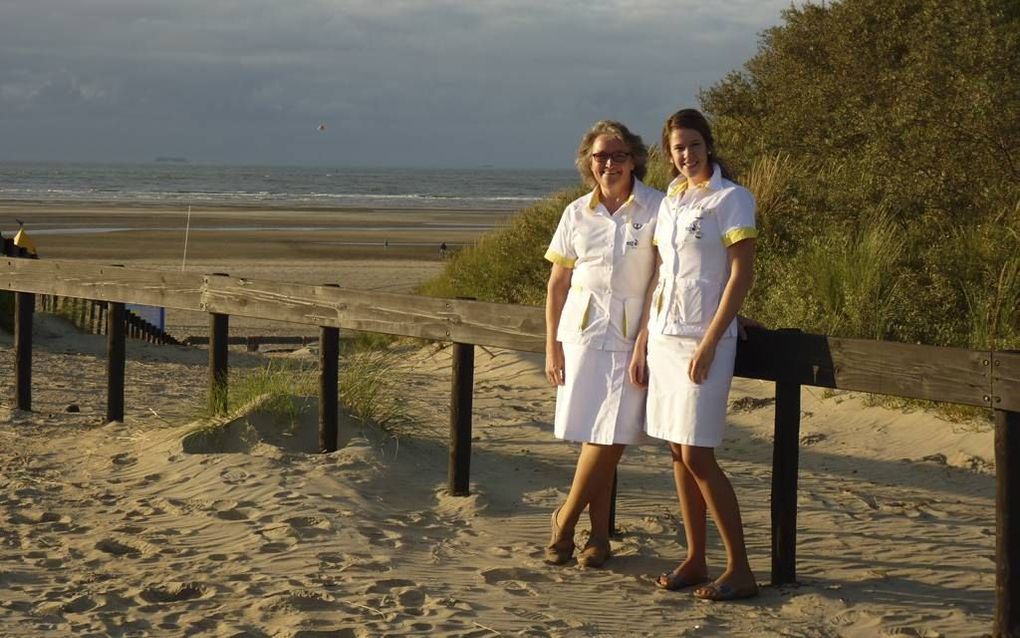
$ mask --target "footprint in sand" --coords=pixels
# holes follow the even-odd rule
[[[210,597],[214,593],[212,589],[201,584],[195,583],[168,582],[166,583],[146,586],[137,596],[146,602],[155,604],[180,602]]]
[[[532,587],[532,583],[549,582],[549,577],[541,573],[521,568],[496,568],[483,571],[479,573],[488,585],[499,585],[509,594],[524,596],[537,596],[538,592]]]
[[[537,635],[551,635],[546,631],[549,629],[564,629],[570,626],[567,622],[560,618],[537,611],[515,606],[509,606],[503,608],[506,612],[523,619],[541,623],[530,627],[534,631],[544,632]],[[527,635],[535,635],[530,633]]]
[[[376,594],[387,593],[396,588],[413,587],[417,586],[416,582],[411,580],[395,578],[393,579],[385,579],[379,580],[372,584],[366,589],[366,593]]]
[[[242,469],[238,468],[226,468],[220,472],[220,477],[224,483],[236,485],[244,483],[249,479],[251,475]]]
[[[363,526],[357,528],[357,532],[367,539],[370,544],[380,547],[385,547],[394,549],[400,547],[404,544],[400,534],[372,527]]]
[[[68,525],[71,521],[71,517],[53,512],[40,510],[27,510],[22,512],[12,514],[8,519],[11,524],[16,525],[22,525],[26,524],[33,525]]]
[[[331,610],[336,599],[328,593],[311,590],[303,590],[299,589],[280,595],[278,602],[283,604],[285,608],[306,612],[313,611],[326,611]]]
[[[279,553],[287,551],[294,547],[298,541],[292,537],[284,536],[276,540],[272,540],[262,545],[259,549],[259,553]]]
[[[90,597],[83,595],[74,598],[61,606],[61,611],[68,613],[83,613],[96,607],[97,603]]]
[[[301,516],[289,518],[284,520],[299,537],[304,538],[309,538],[324,535],[330,535],[333,531],[333,526],[330,520],[324,517],[316,516]]]
[[[150,556],[157,553],[159,550],[150,544],[143,541],[133,540],[120,540],[112,538],[101,540],[95,544],[95,548],[105,553],[115,556],[124,556],[133,558]]]
[[[123,467],[135,464],[137,459],[129,453],[124,452],[114,455],[111,459],[112,463],[117,466]]]
[[[234,521],[247,520],[248,516],[234,508],[214,512],[214,516],[223,520]]]

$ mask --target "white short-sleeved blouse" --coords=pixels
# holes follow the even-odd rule
[[[545,256],[548,261],[573,269],[570,290],[561,313],[557,334],[557,341],[583,345],[602,350],[623,351],[632,349],[639,326],[645,294],[654,264],[654,250],[652,242],[657,216],[664,194],[635,179],[630,197],[612,216],[599,200],[598,189],[574,201],[566,207]]]
[[[759,235],[755,223],[755,204],[752,194],[744,188],[722,177],[719,165],[714,165],[713,175],[707,182],[689,187],[687,179],[681,175],[671,183],[659,209],[653,240],[662,261],[649,315],[649,331],[656,334],[699,337],[704,334],[716,312],[730,274],[727,248],[734,243]],[[735,319],[728,327],[723,336],[735,336],[737,332]]]

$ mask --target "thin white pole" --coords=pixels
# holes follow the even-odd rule
[[[182,261],[181,271],[184,273],[186,262],[188,243],[190,228],[191,207],[189,204],[188,208],[184,246]]]

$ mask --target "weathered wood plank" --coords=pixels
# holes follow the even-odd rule
[[[1001,410],[995,410],[996,519],[996,606],[993,636],[1020,636],[1020,412]]]
[[[32,377],[33,321],[35,301],[35,294],[20,292],[15,294],[15,321],[14,325],[15,359],[15,407],[20,410],[31,411],[32,399]]]
[[[115,302],[109,304],[107,316],[107,413],[106,418],[107,422],[118,421],[124,421],[124,390],[126,355],[125,330],[125,312],[124,304]]]
[[[458,300],[438,299],[416,296],[284,283],[219,277],[206,280],[202,296],[203,310],[290,322],[465,343],[476,343],[534,352],[544,351],[544,313],[541,308]]]
[[[210,313],[210,338],[208,366],[209,370],[209,403],[212,414],[223,414],[227,412],[228,406],[228,348],[229,316],[225,314]]]
[[[338,448],[339,440],[339,330],[335,328],[323,327],[320,331],[319,364],[319,419],[318,423],[319,451],[325,453],[335,452]]]
[[[991,359],[991,370],[992,380],[991,395],[992,405],[995,409],[1016,412],[1020,412],[1020,352],[993,352]]]
[[[472,429],[473,383],[474,377],[474,345],[454,342],[452,356],[449,462],[448,473],[448,485],[450,493],[455,496],[465,496],[470,494],[470,468]]]
[[[541,308],[361,291],[239,278],[128,269],[84,263],[9,259],[0,261],[0,288],[28,292],[44,292],[126,303],[136,303],[282,321],[324,327],[333,327],[439,340],[482,344],[536,352],[544,351],[544,316]]]
[[[0,289],[136,303],[313,325],[501,347],[530,352],[544,352],[544,314],[541,308],[364,291],[227,277],[139,270],[76,262],[0,259]],[[802,384],[1006,409],[1020,401],[1019,379],[1012,358],[1000,365],[999,405],[992,404],[992,366],[982,364],[991,357],[987,352],[805,334],[789,335],[780,331],[752,330],[750,339],[739,344],[736,375],[769,380],[781,379]]]
[[[800,418],[801,408],[801,385],[783,380],[776,383],[776,399],[774,421],[773,469],[770,509],[771,513],[772,547],[771,576],[773,585],[796,583],[796,553]]]
[[[753,330],[747,341],[739,343],[736,370],[738,376],[776,381],[783,380],[807,385],[989,407],[990,369],[983,362],[989,359],[989,352],[881,341],[836,338],[819,335]]]
[[[132,303],[186,309],[200,309],[202,275],[136,269],[74,261],[6,259],[0,261],[0,288],[25,292],[40,292],[67,297],[76,297],[124,303]]]

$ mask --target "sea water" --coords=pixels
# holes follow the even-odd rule
[[[0,162],[0,200],[51,202],[156,203],[185,206],[224,205],[279,207],[361,208],[366,207],[406,209],[511,210],[522,208],[552,193],[578,184],[578,174],[572,169],[512,169],[480,168],[454,169],[243,166],[209,165],[169,161],[140,164],[85,164],[42,162]]]

